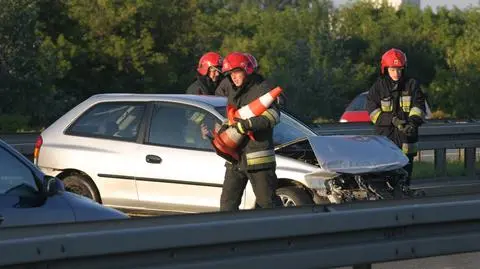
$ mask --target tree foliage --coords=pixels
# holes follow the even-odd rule
[[[0,113],[10,122],[15,119],[32,127],[46,126],[75,105],[94,94],[105,92],[130,92],[183,93],[194,78],[196,65],[200,56],[207,51],[218,51],[224,55],[234,50],[250,52],[257,57],[263,74],[285,89],[289,110],[309,121],[319,118],[337,119],[351,99],[361,92],[367,90],[379,74],[380,57],[388,48],[395,47],[407,52],[408,63],[407,72],[418,79],[429,97],[432,108],[457,117],[479,117],[480,109],[476,105],[480,100],[478,73],[480,69],[480,10],[474,7],[465,10],[440,8],[434,11],[430,7],[423,10],[409,6],[396,10],[386,5],[377,8],[365,1],[354,2],[335,10],[328,0],[265,0],[261,1],[203,0],[135,0],[129,1],[107,0],[0,0]]]

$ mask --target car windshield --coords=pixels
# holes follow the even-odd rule
[[[26,165],[18,159],[10,152],[4,148],[0,146],[0,195],[15,195],[26,196],[34,194],[39,191],[39,186],[38,186],[34,175],[27,165]]]
[[[281,111],[280,123],[275,126],[273,136],[274,144],[277,145],[283,144],[289,142],[293,140],[307,136],[316,135],[315,133],[300,121],[284,111]],[[226,109],[225,105],[220,107],[215,107],[216,110],[226,119]]]

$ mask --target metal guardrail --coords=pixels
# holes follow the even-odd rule
[[[232,212],[208,213],[71,224],[30,226],[0,229],[0,268],[49,268],[146,268],[199,269],[262,269],[267,268],[286,269],[329,268],[347,266],[358,268],[369,268],[369,264],[480,251],[480,194],[451,197],[419,198],[407,200],[364,202],[337,205],[315,206]]]

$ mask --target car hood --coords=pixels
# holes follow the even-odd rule
[[[408,162],[408,158],[394,143],[384,136],[370,135],[333,135],[329,136],[309,136],[302,138],[280,145],[276,147],[277,151],[284,149],[284,148],[301,144],[309,146],[313,152],[317,162],[321,169],[328,172],[355,174],[366,173],[372,173],[395,170],[404,167]]]
[[[129,216],[125,214],[118,210],[104,206],[90,199],[80,195],[74,193],[63,191],[63,196],[67,201],[73,210],[74,212],[76,222],[89,221],[109,220],[116,219],[125,219]]]

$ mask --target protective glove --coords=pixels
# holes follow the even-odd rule
[[[228,120],[227,122],[223,122],[218,129],[216,127],[215,132],[218,134],[220,134],[228,129],[231,126],[228,124]]]
[[[394,116],[392,119],[392,124],[397,128],[402,131],[404,128],[405,123],[406,125],[406,121],[404,120],[399,119],[398,117]]]
[[[418,131],[418,127],[415,125],[411,123],[407,123],[409,124],[406,124],[403,130],[403,131],[406,135],[411,137],[412,136],[416,136],[416,135]]]
[[[243,119],[235,118],[234,120],[236,121],[234,125],[234,126],[240,134],[247,134],[248,131],[251,131],[252,126],[251,125],[251,121],[247,119]]]

